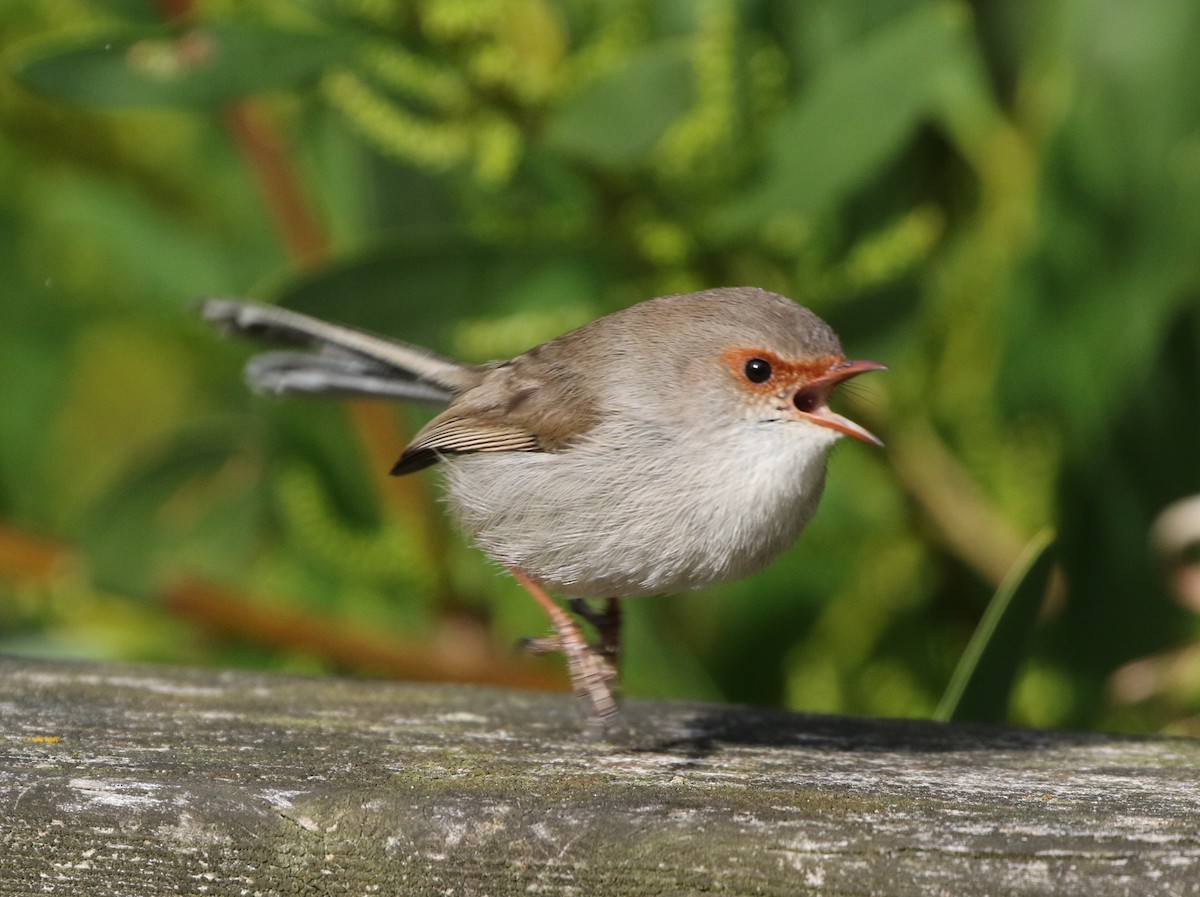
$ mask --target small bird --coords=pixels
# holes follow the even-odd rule
[[[620,646],[620,598],[695,589],[741,577],[764,567],[797,538],[814,513],[823,490],[829,449],[843,434],[873,445],[883,444],[866,429],[829,409],[828,400],[835,387],[862,373],[886,368],[878,362],[846,359],[834,331],[815,314],[782,295],[740,286],[654,298],[608,315],[506,361],[469,366],[421,348],[272,306],[217,297],[202,302],[201,315],[229,332],[305,348],[264,353],[249,360],[245,377],[256,391],[277,394],[381,397],[446,406],[417,433],[390,472],[399,476],[441,463],[449,505],[462,528],[488,556],[508,569],[548,614],[556,635],[526,642],[537,653],[563,652],[588,727],[603,732],[619,718],[614,689]],[[549,596],[552,591],[569,599],[573,610],[596,629],[598,642],[590,645],[576,620]]]

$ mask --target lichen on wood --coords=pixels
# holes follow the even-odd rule
[[[0,894],[438,894],[443,895],[566,894],[1001,894],[1200,895],[1200,741],[1032,731],[889,720],[847,719],[708,705],[629,701],[626,733],[607,743],[581,736],[571,697],[489,689],[162,668],[59,663],[0,658]]]

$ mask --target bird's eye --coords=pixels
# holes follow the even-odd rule
[[[801,390],[796,393],[793,399],[793,403],[798,410],[803,413],[810,413],[817,409],[820,404],[820,400],[818,396],[812,393]]]
[[[745,363],[744,370],[745,377],[751,382],[756,384],[763,383],[770,379],[772,375],[772,368],[769,362],[761,358],[756,357],[750,359]]]

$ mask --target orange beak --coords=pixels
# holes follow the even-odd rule
[[[834,412],[827,406],[828,397],[838,385],[860,374],[871,371],[886,370],[887,366],[878,362],[866,360],[843,360],[832,365],[826,373],[808,382],[795,393],[793,400],[799,418],[834,430],[869,444],[882,447],[884,442],[863,427],[845,417]]]

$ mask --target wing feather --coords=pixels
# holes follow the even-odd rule
[[[414,438],[404,451],[391,471],[392,475],[402,475],[422,469],[436,463],[443,455],[506,451],[541,451],[542,447],[536,435],[526,429],[493,420],[461,416],[452,408],[431,420]]]

